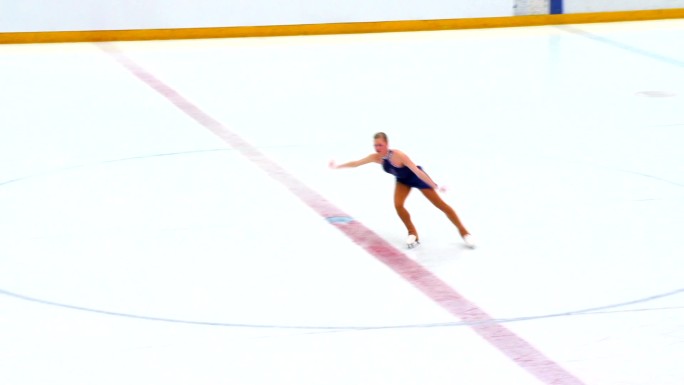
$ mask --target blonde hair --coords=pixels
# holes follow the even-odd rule
[[[388,138],[386,134],[383,132],[379,132],[374,135],[374,139],[383,139],[386,143],[388,142]]]

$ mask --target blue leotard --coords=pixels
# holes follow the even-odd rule
[[[420,189],[431,189],[433,188],[421,179],[409,168],[405,166],[399,167],[394,166],[391,162],[391,158],[393,154],[393,150],[389,150],[387,154],[383,159],[383,163],[382,164],[384,171],[395,176],[397,181],[397,182]],[[417,166],[421,170],[423,170],[421,166]]]

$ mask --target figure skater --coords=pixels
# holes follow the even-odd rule
[[[396,176],[396,184],[394,196],[394,202],[397,213],[408,230],[407,247],[412,248],[419,244],[419,237],[415,227],[412,222],[409,212],[405,209],[404,204],[412,188],[417,188],[435,206],[445,213],[449,219],[457,228],[466,246],[470,248],[475,247],[470,234],[463,225],[454,210],[442,200],[437,190],[443,191],[423,170],[421,166],[417,166],[405,153],[395,149],[389,149],[387,135],[382,132],[374,134],[374,146],[376,152],[362,159],[337,165],[331,160],[330,167],[335,169],[356,167],[373,162],[382,164],[384,171]]]

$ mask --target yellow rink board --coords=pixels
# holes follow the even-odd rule
[[[116,41],[192,39],[285,36],[397,32],[424,31],[533,26],[628,21],[634,21],[684,18],[684,7],[675,9],[571,14],[454,19],[393,21],[291,25],[225,27],[207,28],[155,29],[125,30],[75,31],[45,32],[14,32],[0,33],[0,44],[81,42]]]

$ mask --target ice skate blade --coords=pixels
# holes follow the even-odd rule
[[[409,234],[409,235],[406,242],[407,246],[407,248],[411,249],[415,247],[419,244],[419,242],[416,236],[412,234]]]
[[[420,245],[420,242],[417,241],[409,244],[407,244],[407,248],[410,249],[412,249]]]

